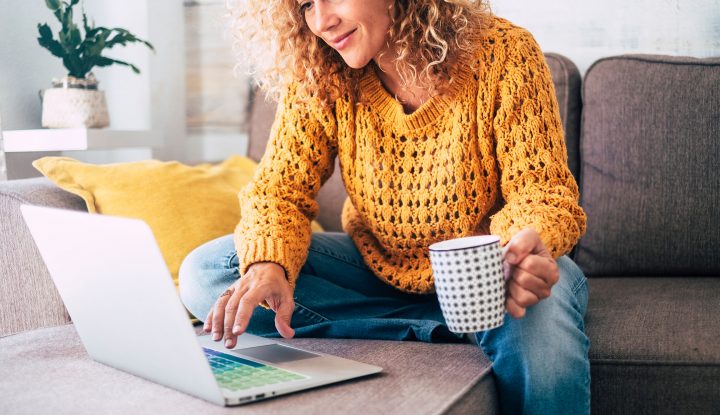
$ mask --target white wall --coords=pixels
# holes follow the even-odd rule
[[[37,25],[40,17],[45,15],[46,7],[44,2],[22,2],[23,13],[14,13],[4,12],[0,13],[0,113],[4,130],[36,128],[40,127],[41,106],[37,91],[48,85],[52,77],[62,74],[62,65],[59,59],[51,59],[49,52],[41,48],[36,41]],[[34,157],[29,154],[8,154],[7,158],[9,178],[37,175],[28,164]],[[0,0],[0,10],[8,11],[18,7],[21,2],[14,0]]]
[[[187,153],[199,161],[221,161],[233,154],[245,155],[247,151],[247,125],[248,98],[250,94],[250,78],[241,71],[233,71],[238,60],[232,50],[232,37],[228,29],[226,0],[185,0],[186,58],[186,101]]]
[[[186,151],[187,143],[185,123],[186,105],[186,97],[185,76],[186,70],[185,53],[184,9],[182,0],[147,0],[148,13],[149,37],[157,50],[150,58],[150,79],[152,103],[152,121],[153,129],[163,136],[164,145],[153,153],[154,157],[163,160],[178,160],[184,162],[195,158]]]
[[[125,28],[154,44],[158,53],[152,54],[145,46],[134,45],[110,51],[109,56],[128,61],[140,67],[142,74],[136,75],[127,67],[115,66],[95,69],[94,73],[100,81],[100,87],[106,92],[112,129],[149,129],[161,137],[162,146],[154,150],[152,157],[185,160],[185,94],[184,17],[182,0],[127,0],[121,1],[85,0],[86,11],[98,25]],[[64,76],[66,72],[59,59],[37,44],[37,24],[48,22],[54,30],[60,26],[42,1],[0,0],[0,47],[0,108],[4,130],[40,128],[41,112],[38,90],[48,87],[52,78]],[[41,153],[8,154],[9,176],[15,178],[37,175],[29,164],[30,161],[45,154]],[[125,150],[116,152],[93,152],[73,153],[77,158],[121,161],[147,156],[149,152],[140,150],[134,152]]]
[[[152,53],[142,44],[132,44],[125,47],[118,46],[104,53],[108,57],[128,62],[137,66],[141,72],[138,76],[130,68],[118,65],[102,68],[94,68],[93,72],[99,81],[99,87],[105,91],[111,122],[110,128],[117,129],[143,130],[151,128],[150,75],[150,61]],[[148,7],[145,0],[102,1],[92,0],[85,0],[85,7],[87,15],[92,17],[98,26],[115,27],[121,27],[143,39],[149,39],[148,12]]]
[[[492,11],[531,31],[544,51],[561,53],[573,60],[583,74],[594,61],[602,57],[627,53],[645,53],[692,56],[697,57],[720,56],[720,0],[534,0],[490,0]]]

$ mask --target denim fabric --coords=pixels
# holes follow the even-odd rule
[[[475,334],[475,340],[492,361],[503,413],[572,414],[589,413],[590,393],[589,341],[584,332],[584,317],[587,304],[587,283],[582,271],[566,256],[558,259],[561,277],[549,298],[528,309],[525,317],[517,320],[506,314],[504,325],[498,328]],[[420,295],[403,293],[379,280],[364,263],[352,240],[344,233],[315,233],[313,237],[307,260],[300,272],[294,294],[296,308],[290,321],[297,337],[348,338],[395,340],[417,340],[427,342],[465,342],[467,337],[448,331],[435,294]],[[210,242],[194,250],[181,265],[179,281],[181,298],[191,313],[203,320],[220,294],[239,277],[238,262],[232,237],[228,235]],[[247,331],[262,336],[277,337],[273,311],[258,307],[253,314]]]

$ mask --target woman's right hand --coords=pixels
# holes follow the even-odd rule
[[[224,338],[226,348],[233,348],[236,343],[236,337],[245,332],[253,312],[257,306],[265,301],[276,314],[275,321],[276,328],[283,338],[293,338],[294,331],[290,326],[291,317],[295,307],[292,290],[285,276],[285,271],[283,267],[273,262],[260,262],[252,264],[244,275],[229,287],[216,301],[207,317],[203,328],[206,333],[213,332],[213,340],[218,341]]]

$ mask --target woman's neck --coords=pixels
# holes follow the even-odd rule
[[[379,62],[376,59],[375,63],[377,75],[385,89],[397,99],[403,106],[405,113],[409,114],[415,111],[427,101],[431,97],[427,88],[421,85],[403,86],[401,77],[394,64],[391,63]]]

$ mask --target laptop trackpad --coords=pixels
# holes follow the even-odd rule
[[[272,363],[277,364],[294,361],[312,358],[321,356],[319,355],[284,346],[277,344],[240,349],[236,349],[235,352],[244,355]]]

